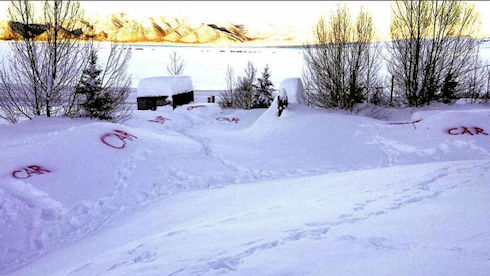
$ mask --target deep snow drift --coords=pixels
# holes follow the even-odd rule
[[[139,110],[126,124],[114,124],[81,119],[41,118],[12,125],[0,125],[0,165],[0,272],[10,272],[14,275],[114,275],[211,274],[234,271],[244,275],[259,274],[387,274],[485,274],[490,268],[489,198],[490,194],[490,108],[480,105],[466,105],[393,114],[395,120],[387,121],[313,109],[294,103],[278,118],[273,110],[220,110],[216,104],[197,103],[176,108],[164,107],[155,112]]]

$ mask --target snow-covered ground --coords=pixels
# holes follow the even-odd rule
[[[488,187],[490,162],[470,162],[432,163],[421,166],[403,166],[276,181],[261,182],[232,186],[221,189],[181,193],[140,210],[108,226],[95,235],[75,244],[54,252],[17,273],[21,275],[183,275],[220,274],[224,272],[237,272],[242,275],[485,275],[490,270],[488,221],[490,217],[487,201],[490,195]]]
[[[233,272],[239,275],[487,275],[490,270],[490,153],[490,112],[489,106],[464,104],[392,111],[388,121],[330,111],[310,109],[293,103],[278,119],[274,109],[238,110],[221,110],[216,104],[195,103],[172,110],[168,105],[155,111],[137,111],[124,125],[80,119],[39,118],[14,125],[0,125],[0,274],[21,275],[211,275]]]
[[[239,75],[249,60],[260,70],[269,63],[275,88],[284,78],[301,76],[303,60],[301,48],[239,48],[179,47],[133,45],[129,68],[135,88],[141,78],[166,75],[166,64],[170,53],[176,50],[186,63],[185,74],[191,76],[194,89],[212,91],[196,93],[196,103],[177,108],[163,107],[155,111],[138,111],[124,124],[65,118],[39,118],[14,125],[0,125],[0,274],[23,275],[205,275],[229,272],[246,275],[489,275],[490,261],[490,106],[477,104],[435,105],[421,109],[386,110],[384,120],[332,111],[316,110],[292,103],[279,119],[273,110],[221,110],[217,105],[204,103],[208,95],[225,88],[226,66],[231,65]],[[490,59],[490,43],[482,47],[483,58]],[[0,42],[0,54],[8,52],[8,43]],[[134,90],[130,102],[136,101]]]

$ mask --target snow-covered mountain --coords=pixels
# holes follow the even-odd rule
[[[204,44],[208,43],[219,44],[228,44],[232,43],[237,44],[253,41],[287,41],[293,38],[278,27],[269,26],[265,29],[255,30],[250,30],[247,26],[240,24],[234,24],[230,22],[199,22],[188,19],[181,19],[173,17],[158,16],[145,18],[140,20],[135,19],[123,13],[118,13],[102,19],[82,20],[76,30],[66,30],[71,35],[81,36],[84,40],[92,38],[101,41],[134,42],[160,42],[190,44]],[[42,33],[50,26],[39,24],[33,24],[27,27],[18,22],[6,22],[0,22],[0,38],[6,40],[12,39],[16,33],[20,33],[27,28],[33,29],[33,35],[42,41],[43,37]]]
[[[0,273],[20,275],[213,275],[230,272],[242,275],[485,275],[490,269],[490,204],[490,107],[482,105],[433,106],[425,109],[392,111],[388,121],[330,111],[312,109],[292,103],[281,117],[277,117],[274,108],[253,110],[222,110],[215,104],[195,103],[175,110],[165,106],[157,111],[137,111],[127,123],[117,124],[81,119],[41,118],[12,125],[0,125]]]

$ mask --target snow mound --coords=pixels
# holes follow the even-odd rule
[[[283,112],[279,118],[278,115],[278,97],[276,96],[268,109],[259,117],[255,123],[256,126],[272,123],[271,121],[277,120],[284,117],[287,117],[287,113],[294,110],[294,112],[301,113],[308,112],[309,108],[306,104],[305,96],[302,82],[300,78],[287,78],[281,82],[279,89],[278,95],[282,98],[287,98],[288,102],[288,106]]]
[[[139,97],[166,96],[170,96],[186,92],[193,91],[192,81],[190,76],[161,76],[159,77],[155,77],[147,78],[140,80],[138,84],[137,95]]]
[[[288,78],[284,80],[280,83],[279,89],[280,93],[278,94],[281,95],[285,92],[288,98],[288,103],[306,104],[305,94],[302,82],[300,78]]]
[[[218,117],[221,117],[221,110],[217,104],[211,103],[190,103],[192,104],[183,105],[176,108],[173,113],[179,116],[185,117],[188,121],[192,122],[192,125],[200,125],[212,122]]]
[[[180,125],[189,126],[188,120],[165,114],[170,120],[161,125],[151,121],[156,114],[145,113],[144,117],[138,117],[138,122],[132,122],[136,127],[82,119],[52,118],[38,118],[13,125],[1,126],[0,137],[0,162],[2,169],[0,175],[0,273],[22,264],[58,245],[97,230],[106,220],[138,208],[156,198],[181,191],[212,187],[214,182],[220,183],[227,182],[229,176],[221,173],[226,168],[202,151],[202,144],[179,132]]]
[[[273,120],[278,119],[278,97],[276,96],[271,104],[266,110],[257,120],[254,124],[257,125],[270,123]]]
[[[488,109],[475,108],[470,110],[430,110],[414,112],[411,119],[414,120],[418,120],[423,118],[423,121],[428,122],[439,125],[443,127],[453,127],[456,125],[474,125],[474,124],[488,127],[488,119],[490,115],[490,110]]]
[[[245,151],[240,157],[240,163],[247,166],[253,166],[257,155],[274,156],[263,160],[261,164],[263,169],[286,172],[320,172],[359,169],[442,161],[490,159],[490,109],[472,110],[434,110],[415,113],[412,120],[389,122],[361,116],[351,115],[341,111],[328,111],[308,108],[302,105],[294,104],[285,110],[281,117],[277,117],[277,102],[273,104],[251,127],[238,132],[228,134],[225,140],[229,147],[257,149],[253,151]],[[219,152],[225,159],[239,160],[225,151]]]
[[[271,104],[267,110],[259,117],[255,123],[256,126],[261,125],[272,123],[271,120],[276,120],[280,118],[287,117],[287,113],[293,110],[300,113],[308,112],[309,107],[306,106],[305,96],[302,82],[300,78],[287,78],[281,82],[279,89],[278,95],[283,99],[287,97],[288,102],[288,106],[283,112],[279,118],[278,115],[278,97],[276,96]]]

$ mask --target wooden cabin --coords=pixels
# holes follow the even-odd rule
[[[146,78],[139,81],[137,92],[137,106],[138,110],[156,110],[157,106],[161,106],[169,104],[172,104],[174,110],[177,106],[186,104],[194,101],[194,97],[192,81],[189,76],[162,76],[160,77],[156,77]]]

